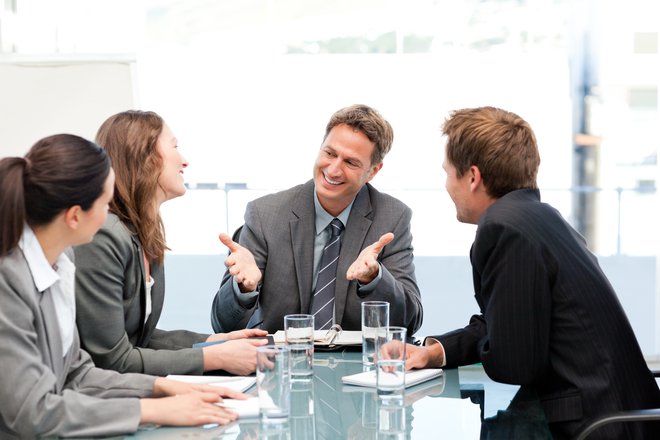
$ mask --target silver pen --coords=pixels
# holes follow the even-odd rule
[[[335,324],[330,327],[324,338],[328,345],[332,345],[332,344],[337,337],[342,331],[342,329],[340,325],[339,324]]]

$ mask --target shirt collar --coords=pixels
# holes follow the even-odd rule
[[[45,291],[58,281],[60,277],[54,268],[49,264],[36,236],[31,228],[25,224],[21,238],[18,245],[22,251],[32,274],[32,277],[39,292]],[[72,264],[68,257],[64,253],[57,258],[56,266],[60,266],[67,267]]]
[[[319,201],[315,189],[314,192],[315,218],[316,236],[325,230],[330,223],[334,218],[338,218],[346,226],[351,209],[355,199],[341,212],[338,216],[334,217],[325,210],[321,205]]]

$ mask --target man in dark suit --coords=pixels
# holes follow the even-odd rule
[[[492,380],[521,386],[523,390],[539,397],[553,435],[557,438],[571,438],[594,417],[619,410],[660,406],[660,392],[645,362],[633,331],[613,289],[583,239],[551,206],[541,203],[536,177],[540,160],[534,134],[528,124],[515,114],[491,107],[454,111],[444,124],[443,132],[447,137],[445,161],[446,188],[455,204],[458,221],[479,225],[470,253],[475,294],[481,313],[472,317],[468,326],[442,335],[427,338],[423,347],[409,347],[407,368],[452,367],[479,362]],[[658,428],[648,424],[613,424],[594,433],[598,439],[655,438],[650,431]]]
[[[247,205],[244,224],[237,244],[224,233],[220,238],[231,252],[225,263],[228,268],[213,303],[212,324],[215,331],[224,332],[247,327],[259,326],[271,332],[282,329],[284,314],[315,313],[317,328],[327,328],[335,322],[348,330],[361,329],[360,303],[367,300],[389,301],[390,305],[390,324],[405,326],[411,336],[422,324],[422,308],[420,294],[414,275],[412,239],[410,230],[411,210],[399,200],[378,191],[369,183],[383,166],[383,158],[391,148],[393,137],[392,127],[377,111],[365,105],[355,105],[337,111],[330,120],[314,166],[313,179],[304,184],[254,200]],[[339,255],[336,261],[336,279],[317,284],[317,280],[328,265],[321,265],[324,249],[332,245],[330,228],[338,218],[341,222],[337,229],[341,230]],[[329,299],[319,300],[323,285],[328,285]]]

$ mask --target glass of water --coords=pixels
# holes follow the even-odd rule
[[[362,341],[362,357],[363,365],[374,365],[374,355],[376,351],[376,339],[378,334],[382,332],[383,327],[389,326],[389,303],[384,301],[366,301],[361,303],[361,319]]]
[[[314,335],[314,316],[307,314],[293,314],[284,316],[284,325],[286,342],[289,349],[290,357],[290,373],[292,381],[305,380],[311,380],[313,373]]]
[[[257,347],[257,361],[256,378],[257,390],[260,407],[261,421],[267,423],[281,423],[288,420],[290,405],[289,358],[289,352],[287,347],[283,346],[268,345],[266,346]]]
[[[403,400],[405,384],[406,336],[407,330],[403,327],[388,326],[384,328],[384,335],[378,337],[376,341],[377,359],[376,365],[377,385],[377,391],[378,395],[381,400]]]

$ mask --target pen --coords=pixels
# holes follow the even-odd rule
[[[327,342],[328,345],[331,345],[342,330],[341,326],[339,324],[335,324],[330,327],[324,338]]]

